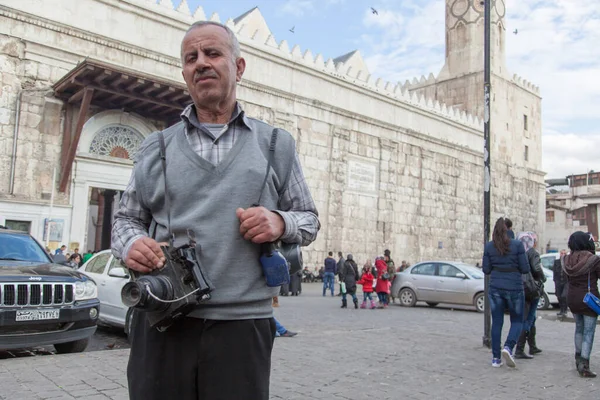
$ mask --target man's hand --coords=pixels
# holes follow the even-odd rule
[[[126,258],[124,261],[128,268],[143,273],[148,273],[155,269],[162,268],[166,260],[159,243],[157,243],[154,239],[147,237],[142,237],[134,242],[130,248]]]
[[[249,240],[255,243],[263,243],[272,242],[280,238],[283,234],[285,230],[285,223],[283,219],[279,214],[270,211],[263,207],[252,207],[247,209],[237,208],[236,214],[240,221],[240,232],[246,240]]]

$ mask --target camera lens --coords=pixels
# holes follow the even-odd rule
[[[148,289],[157,297],[163,300],[173,300],[173,289],[171,283],[167,277],[159,275],[160,276],[144,276],[134,282],[129,282],[122,288],[121,295],[123,304],[129,307],[133,307],[147,311],[162,311],[168,308],[170,304],[161,302],[150,295]]]

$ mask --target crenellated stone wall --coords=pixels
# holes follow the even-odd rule
[[[404,85],[382,81],[370,74],[357,51],[334,60],[276,40],[257,9],[226,23],[238,34],[248,66],[237,93],[248,115],[289,130],[296,139],[298,152],[320,214],[322,229],[317,241],[304,252],[308,265],[320,264],[328,251],[353,253],[359,264],[389,248],[396,260],[451,259],[479,262],[482,245],[483,124],[480,113],[470,114],[453,103],[448,104],[428,94],[427,87],[433,87],[434,77]],[[33,0],[0,0],[0,60],[3,66],[0,111],[0,159],[3,179],[0,183],[0,220],[9,213],[18,214],[18,204],[28,203],[39,207],[40,219],[47,208],[53,167],[60,167],[64,114],[61,104],[46,89],[86,57],[139,70],[166,79],[181,81],[179,54],[180,41],[189,23],[207,17],[200,7],[192,14],[185,0],[175,8],[170,0],[78,0],[66,13],[53,6]],[[511,215],[518,231],[522,227],[540,231],[543,226],[543,177],[536,159],[529,168],[506,160],[493,165],[493,216]],[[14,195],[7,194],[15,111],[19,91],[23,89],[17,158],[18,169]],[[82,207],[79,200],[70,199],[68,192],[55,198],[57,204],[65,206],[64,215],[69,219],[69,208]],[[67,242],[77,242],[85,249],[85,237],[70,232],[88,232],[84,229],[66,229]],[[532,146],[541,143],[540,137],[531,136]],[[114,160],[123,169],[131,164]],[[84,148],[77,153],[89,160]],[[86,177],[93,173],[93,167],[85,170]],[[98,165],[110,163],[106,156]],[[215,13],[209,20],[220,20]]]

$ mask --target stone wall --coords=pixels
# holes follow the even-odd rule
[[[317,241],[304,252],[309,265],[320,264],[328,251],[352,252],[360,264],[389,248],[396,260],[456,259],[474,262],[480,261],[483,235],[482,217],[483,141],[481,121],[430,99],[410,93],[404,85],[393,85],[368,77],[362,80],[342,64],[335,66],[296,47],[286,53],[287,44],[273,45],[274,39],[259,32],[241,36],[242,50],[248,66],[238,92],[248,115],[284,128],[294,135],[302,164],[320,214],[322,229]],[[164,37],[148,43],[149,50],[143,47],[142,31],[132,32],[125,26],[111,38],[104,25],[94,23],[86,32],[84,27],[66,26],[67,20],[45,7],[39,12],[48,19],[38,22],[32,17],[0,9],[0,34],[4,34],[0,59],[12,86],[3,83],[0,110],[1,137],[0,156],[3,165],[10,165],[15,98],[20,87],[45,89],[38,92],[24,92],[18,151],[18,186],[15,191],[19,200],[46,205],[40,194],[50,192],[51,169],[60,166],[61,108],[44,90],[85,57],[89,56],[117,65],[125,65],[165,79],[181,79],[178,56],[178,41],[186,26],[182,19],[167,12],[162,16],[154,9],[159,6],[146,1],[131,0],[107,3],[95,0],[81,0],[68,20],[81,21],[100,7],[113,7],[115,15],[123,15],[138,24],[165,28]],[[528,229],[542,230],[544,197],[541,176],[534,166],[530,169],[499,161],[493,164],[493,216],[508,215]],[[18,6],[34,15],[35,1],[23,0]],[[7,177],[0,185],[0,195],[6,197]],[[67,205],[69,200],[66,195],[57,200]],[[245,24],[232,28],[243,33]]]

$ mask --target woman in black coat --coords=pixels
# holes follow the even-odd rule
[[[357,283],[356,283],[359,279],[359,274],[357,265],[353,258],[352,254],[348,254],[346,259],[342,267],[339,272],[340,282],[344,283],[346,287],[346,291],[342,293],[342,308],[347,308],[347,302],[346,298],[347,294],[351,295],[354,303],[355,309],[359,308],[358,307],[358,300],[356,295]]]

